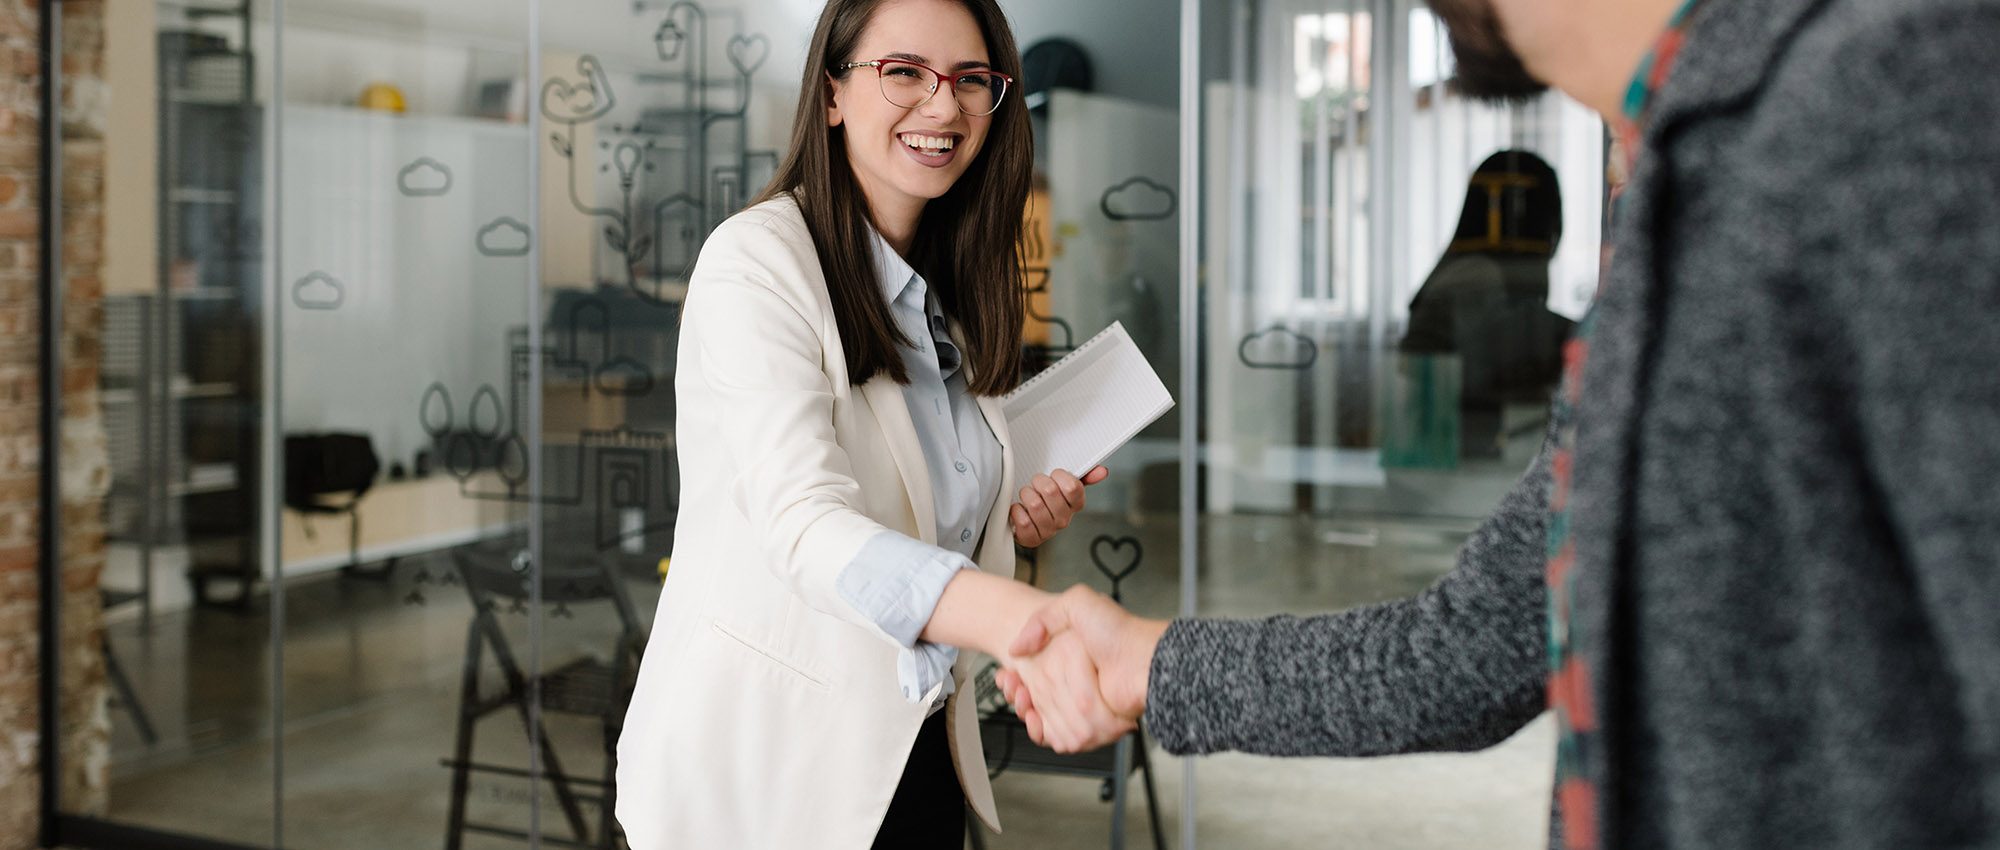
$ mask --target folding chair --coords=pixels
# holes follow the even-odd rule
[[[530,840],[528,832],[497,825],[468,821],[466,810],[471,774],[477,772],[520,778],[531,777],[527,769],[474,762],[474,733],[479,719],[511,708],[520,716],[524,730],[539,742],[543,779],[550,783],[572,839],[541,835],[543,845],[614,850],[620,845],[615,825],[615,748],[646,637],[631,598],[610,562],[591,551],[550,552],[541,577],[542,603],[563,617],[572,604],[609,603],[615,610],[620,628],[608,662],[586,655],[542,672],[524,671],[497,617],[503,603],[513,613],[527,613],[531,590],[526,556],[517,541],[501,540],[461,547],[451,554],[473,604],[474,617],[468,625],[454,756],[442,762],[453,771],[447,850],[460,850],[467,832]],[[542,713],[591,717],[600,723],[605,760],[601,779],[575,777],[566,771],[543,726],[530,720],[530,697],[539,684]],[[482,656],[490,648],[504,685],[497,694],[481,695]],[[598,803],[601,815],[593,837],[582,804]],[[578,789],[597,789],[596,795]]]

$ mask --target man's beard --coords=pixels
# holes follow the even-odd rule
[[[1446,26],[1456,66],[1451,85],[1454,91],[1469,98],[1490,103],[1513,103],[1531,100],[1547,90],[1548,86],[1530,73],[1505,37],[1490,0],[1431,0],[1431,8]]]

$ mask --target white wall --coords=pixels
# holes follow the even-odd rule
[[[450,394],[458,427],[464,428],[474,394],[481,385],[492,385],[507,399],[507,329],[524,324],[530,315],[525,258],[488,256],[475,249],[475,233],[500,217],[522,218],[526,203],[524,127],[456,119],[394,116],[340,108],[292,107],[287,110],[284,150],[281,289],[284,421],[286,431],[344,430],[370,433],[383,459],[408,461],[431,441],[420,420],[419,405],[432,382],[442,382]],[[401,171],[425,157],[450,170],[450,189],[443,195],[410,197],[398,185]],[[443,185],[428,168],[412,174],[412,187],[434,189]]]
[[[524,298],[525,259],[482,256],[473,243],[479,229],[504,216],[530,224],[540,247],[544,287],[585,287],[619,279],[616,256],[604,247],[605,221],[577,211],[569,198],[572,161],[555,155],[548,136],[565,128],[547,123],[541,140],[540,209],[527,209],[527,126],[467,118],[479,82],[519,73],[525,58],[523,3],[404,3],[400,7],[297,0],[288,4],[283,46],[285,105],[281,292],[318,272],[338,280],[346,296],[336,310],[309,310],[287,301],[283,337],[286,430],[352,430],[372,433],[384,458],[408,460],[430,441],[417,417],[418,402],[433,381],[445,384],[463,424],[473,394],[485,384],[507,393],[505,334],[541,316]],[[548,2],[541,78],[579,79],[578,58],[588,52],[603,64],[618,106],[598,123],[579,125],[573,141],[575,178],[586,203],[616,205],[619,182],[598,142],[616,138],[607,128],[637,120],[649,106],[668,105],[675,85],[641,78],[664,67],[651,40],[664,11],[633,14],[629,1]],[[780,41],[805,35],[776,36],[753,85],[748,124],[751,148],[776,149],[789,131],[796,63],[787,71]],[[438,198],[410,198],[398,191],[396,174],[422,156],[439,160],[452,170],[453,191]],[[730,79],[729,42],[744,32],[736,12],[711,11],[709,69],[719,79]],[[410,111],[402,117],[348,107],[363,85],[390,81],[403,91]],[[272,56],[268,25],[253,34],[263,56]],[[796,30],[796,17],[767,16]],[[732,86],[715,97],[718,104],[736,93]],[[269,97],[269,62],[260,78]]]

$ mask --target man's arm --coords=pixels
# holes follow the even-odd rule
[[[1204,753],[1232,750],[1272,755],[1368,755],[1482,748],[1501,741],[1537,715],[1544,706],[1546,607],[1543,579],[1550,449],[1546,442],[1541,456],[1461,550],[1455,570],[1414,598],[1314,618],[1278,617],[1260,621],[1182,620],[1169,623],[1132,617],[1108,598],[1078,585],[1031,618],[1011,649],[1016,656],[1030,656],[1054,635],[1078,634],[1100,670],[1101,699],[1127,718],[1143,712],[1153,735],[1172,753]],[[1072,699],[1028,687],[1010,670],[997,680],[1039,741],[1037,701]],[[1102,745],[1123,730],[1105,728],[1084,745]]]
[[[1310,618],[1283,616],[1257,621],[1177,620],[1160,637],[1146,682],[1145,725],[1162,746],[1176,754],[1233,751],[1289,756],[1358,756],[1479,749],[1498,743],[1538,715],[1546,704],[1546,600],[1544,576],[1550,450],[1546,444],[1540,457],[1460,551],[1455,569],[1416,597]]]

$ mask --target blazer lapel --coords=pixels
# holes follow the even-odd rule
[[[984,570],[1013,578],[1015,571],[1015,553],[1010,512],[1013,501],[1016,465],[1008,428],[999,398],[978,396],[976,402],[1001,447],[1002,465],[1000,479],[994,484],[1000,491],[986,526],[986,537],[978,560]]]
[[[928,469],[904,396],[902,387],[891,380],[879,376],[866,382],[861,388],[881,428],[905,488],[917,526],[917,538],[926,543],[937,545],[935,508]]]

